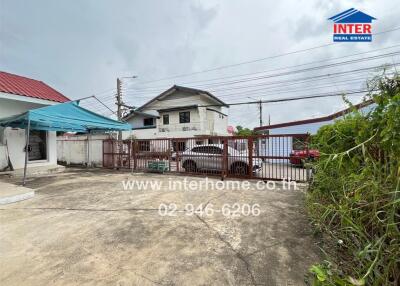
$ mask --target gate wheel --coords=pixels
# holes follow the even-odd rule
[[[182,166],[185,170],[187,172],[195,172],[197,171],[197,167],[195,162],[193,161],[185,161]]]
[[[240,162],[235,162],[237,163],[233,163],[231,167],[231,173],[235,175],[247,175],[248,173],[248,165],[246,163]]]

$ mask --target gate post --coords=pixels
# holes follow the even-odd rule
[[[115,148],[114,144],[115,146],[114,142],[115,142],[113,138],[111,142],[112,158],[112,168],[115,169],[115,153],[117,151],[113,149]]]
[[[102,143],[102,167],[104,168],[105,167],[104,160],[105,157],[104,152],[104,148],[105,140],[103,140]]]
[[[133,167],[135,171],[137,168],[137,153],[136,155],[137,149],[137,143],[135,138],[133,141],[132,139],[132,150],[134,165]]]
[[[248,165],[249,167],[248,174],[251,179],[253,175],[252,169],[253,171],[253,137],[248,137]]]
[[[310,156],[309,153],[309,145],[310,135],[311,134],[307,133],[305,142],[306,146],[305,145],[306,149],[306,161],[307,159],[305,166],[306,164],[306,181],[309,182],[311,178],[310,170],[308,162],[310,158],[308,157]]]
[[[175,150],[176,154],[176,167],[178,174],[180,170],[179,165],[180,158],[179,157],[179,142],[177,141],[173,141],[173,143],[176,142],[175,146],[176,152]]]
[[[223,149],[222,166],[222,180],[227,177],[228,173],[228,140],[227,138],[223,140]]]
[[[171,172],[171,159],[172,161],[171,154],[172,154],[171,149],[171,141],[170,139],[166,139],[168,140],[168,154],[167,152],[168,156],[168,171]]]

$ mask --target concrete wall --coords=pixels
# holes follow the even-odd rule
[[[228,116],[221,113],[222,112],[217,112],[213,110],[207,109],[207,119],[208,129],[212,135],[216,135],[225,136],[229,135],[227,131],[228,117]]]
[[[156,128],[149,128],[147,129],[138,129],[130,131],[123,131],[123,139],[127,139],[130,138],[131,135],[138,139],[145,139],[158,138],[157,133],[158,135],[158,129]]]
[[[24,149],[26,142],[25,129],[8,128],[0,128],[0,171],[5,162],[8,162],[8,155],[14,168],[15,169],[20,169],[24,167],[25,154]],[[23,96],[9,95],[9,97],[13,99],[5,98],[5,93],[1,93],[0,102],[0,118],[2,118],[20,114],[29,110],[42,107],[56,103],[42,100],[37,100]],[[50,165],[54,165],[57,163],[56,146],[56,132],[47,132],[47,160],[33,161],[28,163],[28,167],[34,167]],[[8,151],[7,153],[6,143],[8,146]]]
[[[6,147],[5,145],[0,145],[0,171],[7,167],[8,165],[8,159]]]
[[[76,136],[67,136],[69,137],[61,136],[57,137],[57,159],[59,163],[69,165],[87,165],[97,167],[101,167],[103,164],[103,140],[111,137],[108,135],[89,135],[89,142],[87,139],[87,135],[78,135]]]
[[[24,167],[25,158],[25,154],[24,150],[26,142],[26,134],[24,129],[13,129],[8,127],[6,128],[2,128],[3,135],[2,150],[0,148],[0,157],[9,157],[14,169],[20,169]],[[47,132],[47,159],[38,161],[28,161],[28,167],[35,167],[51,165],[56,165],[57,163],[56,135],[56,132]],[[8,156],[7,152],[6,143],[8,146]]]
[[[146,108],[152,108],[155,106],[159,109],[179,106],[198,105],[216,104],[214,103],[216,102],[212,101],[208,96],[195,95],[191,93],[187,93],[179,91],[177,91],[161,100],[158,100],[152,104],[151,104]]]

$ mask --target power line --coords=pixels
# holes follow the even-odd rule
[[[235,95],[246,95],[250,92],[257,91],[265,91],[265,88],[276,88],[282,86],[286,86],[303,83],[317,81],[322,79],[324,80],[330,78],[341,77],[349,74],[366,72],[377,69],[383,67],[380,65],[375,66],[364,68],[360,68],[348,71],[344,71],[319,75],[315,75],[306,77],[277,81],[271,82],[267,82],[243,86],[239,86],[226,88],[217,90],[215,88],[214,91],[233,91],[250,88],[257,87],[262,87],[262,88],[238,92],[229,94],[230,96]],[[400,63],[395,63],[395,65],[388,65],[392,67]],[[143,100],[147,97],[142,97]],[[134,97],[137,99],[140,97]]]
[[[283,73],[279,73],[267,75],[263,76],[244,79],[235,81],[227,82],[223,82],[211,84],[208,89],[214,91],[219,91],[230,90],[238,88],[242,88],[258,86],[262,86],[265,84],[263,83],[254,84],[246,86],[241,86],[237,87],[235,86],[223,88],[219,88],[219,86],[224,85],[234,85],[240,83],[251,81],[259,81],[259,80],[285,76],[301,73],[313,71],[322,69],[329,68],[346,65],[348,64],[352,64],[361,60],[364,61],[374,60],[386,57],[391,57],[391,56],[400,54],[400,51],[390,53],[381,55],[379,55],[365,58],[346,61],[331,64],[327,65],[318,66],[304,69],[300,69]],[[135,94],[139,93],[135,91]],[[134,97],[137,98],[142,98],[140,97]],[[146,97],[141,97],[144,98]]]
[[[112,114],[116,115],[116,112],[115,112],[104,103],[99,99],[95,96],[93,97],[102,105],[109,110]]]
[[[290,75],[317,70],[322,69],[334,67],[343,65],[352,64],[359,61],[358,58],[357,60],[353,60],[340,62],[332,64],[313,67],[308,68],[304,69],[300,69],[292,71],[281,73],[263,76],[234,81],[228,82],[227,82],[216,83],[211,86],[216,86],[234,84],[239,83],[256,80],[278,77]],[[373,60],[400,54],[400,50],[396,52],[372,57],[361,59],[365,61]]]
[[[142,82],[138,82],[141,84],[145,84],[153,82],[156,82],[168,79],[176,78],[181,77],[185,77],[196,74],[208,72],[211,70],[215,70],[220,69],[227,67],[240,65],[245,64],[247,63],[245,62],[241,62],[243,63],[239,63],[231,65],[217,67],[202,71],[195,72],[186,74],[176,75],[171,77],[153,80]],[[309,48],[290,52],[272,56],[253,60],[247,62],[251,62],[258,61],[269,59],[286,56],[291,54],[300,53],[320,48],[333,45],[336,43],[330,43],[328,44],[322,45]],[[374,35],[379,35],[395,31],[400,29],[400,27],[395,27],[391,29],[373,34]],[[115,91],[115,88],[111,88],[104,91],[104,92],[109,91]],[[102,93],[103,92],[98,92],[94,95],[98,95]]]
[[[182,85],[186,84],[190,84],[203,82],[216,81],[216,80],[232,78],[258,74],[275,71],[289,69],[313,64],[317,63],[333,61],[334,60],[347,58],[352,57],[359,55],[366,54],[389,49],[400,46],[400,44],[389,47],[358,53],[347,55],[339,57],[310,62],[296,65],[294,65],[278,68],[255,72],[228,76],[210,79],[202,80],[187,82],[182,83]],[[134,90],[137,94],[137,92],[160,91],[160,89],[165,89],[166,86],[160,86],[156,87],[152,87],[134,88],[127,88],[127,90]],[[379,56],[383,56],[381,55],[377,55],[373,57]],[[367,58],[360,58],[363,59],[369,59]],[[359,58],[354,60],[360,60]],[[386,54],[390,56],[390,54]]]
[[[273,87],[266,90],[265,88],[259,89],[254,92],[255,91],[249,92],[230,93],[226,94],[220,95],[217,97],[221,99],[230,98],[236,95],[241,95],[246,96],[246,97],[250,95],[255,96],[260,95],[281,94],[290,93],[294,93],[312,90],[316,90],[325,88],[333,86],[332,84],[328,84],[326,83],[322,85],[314,85],[311,87],[306,88],[302,87],[302,88],[298,87],[294,89],[288,89],[284,88],[283,90],[281,86],[279,86]],[[345,84],[347,85],[357,83],[361,83],[365,82],[365,77],[362,77],[358,78],[336,82],[340,85],[344,85]],[[189,103],[193,101],[191,100],[181,100],[180,103],[188,102]],[[295,84],[299,84],[301,83],[297,83]]]
[[[256,96],[260,94],[281,94],[297,92],[313,90],[322,89],[324,88],[336,86],[336,85],[332,85],[330,84],[328,85],[324,84],[326,85],[319,85],[306,88],[286,89],[270,90],[269,88],[267,91],[263,90],[262,92],[258,92],[252,93],[254,92],[239,93],[239,94]],[[348,85],[351,83],[355,84],[356,83],[363,83],[365,82],[364,78],[357,80],[351,80],[345,81],[341,84],[338,81],[339,85]],[[220,98],[230,97],[235,94],[225,94],[227,95],[221,95],[217,97]]]
[[[364,71],[368,71],[376,69],[382,67],[382,65],[377,65],[379,66],[374,66],[365,68],[353,69],[355,70],[337,72],[311,76],[302,78],[294,79],[292,79],[281,81],[262,83],[244,86],[230,87],[225,88],[221,89],[213,89],[218,91],[229,90],[233,90],[246,88],[250,87],[261,86],[268,86],[273,85],[279,83],[284,83],[291,82],[299,80],[303,80],[320,78],[329,77],[337,75],[341,75],[355,73]],[[396,63],[397,66],[400,63]],[[395,65],[391,65],[389,66],[393,66]]]
[[[218,98],[220,98],[235,95],[249,95],[260,92],[261,91],[265,92],[267,88],[268,91],[273,91],[277,89],[289,87],[287,86],[298,86],[302,84],[313,82],[323,81],[328,80],[332,78],[339,78],[347,75],[338,74],[333,76],[328,74],[327,76],[323,78],[319,78],[303,79],[301,78],[297,80],[292,80],[273,82],[265,83],[265,85],[271,85],[265,87],[254,89],[249,89],[244,91],[240,91],[236,93],[231,93],[233,92],[229,90],[227,91],[222,91],[223,93],[222,94],[218,93]],[[135,99],[146,99],[149,97],[135,97]],[[361,74],[370,71],[361,71],[363,72],[358,72],[354,74]],[[357,79],[361,79],[366,77],[361,77],[363,78],[354,78]],[[364,80],[367,81],[367,79]],[[350,79],[353,80],[355,79]]]
[[[306,96],[279,98],[267,100],[248,101],[242,102],[238,102],[227,104],[230,108],[232,106],[243,105],[253,104],[266,103],[271,103],[282,102],[302,100],[309,99],[329,97],[345,96],[349,96],[375,91],[377,90],[353,90],[355,91],[350,91],[346,93],[327,93],[315,94]],[[197,105],[197,107],[220,107],[223,105],[219,104],[210,104],[206,105]],[[159,106],[161,107],[154,109],[155,108],[149,109],[146,110],[157,110],[160,108],[170,108],[183,107],[181,106]]]
[[[294,51],[266,57],[242,62],[234,64],[226,65],[195,72],[184,74],[177,75],[149,81],[141,82],[140,83],[144,84],[148,83],[161,81],[171,79],[182,77],[185,77],[202,73],[205,73],[218,70],[234,67],[247,64],[263,61],[265,60],[277,58],[294,54],[301,53],[318,49],[325,47],[331,46],[337,44],[336,42],[332,42],[334,43],[330,43],[317,46],[299,50]],[[372,34],[373,35],[378,35],[386,33],[395,31],[400,29],[400,27],[396,27],[392,29]]]

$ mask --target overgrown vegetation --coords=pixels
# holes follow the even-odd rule
[[[326,260],[320,264],[313,265],[310,270],[313,275],[313,285],[400,285],[400,79],[399,75],[388,77],[385,74],[369,83],[370,93],[367,99],[375,102],[373,109],[366,114],[356,111],[331,125],[325,126],[313,137],[313,142],[323,155],[315,166],[316,172],[307,197],[307,207],[313,222],[323,239],[323,249],[326,253]]]

